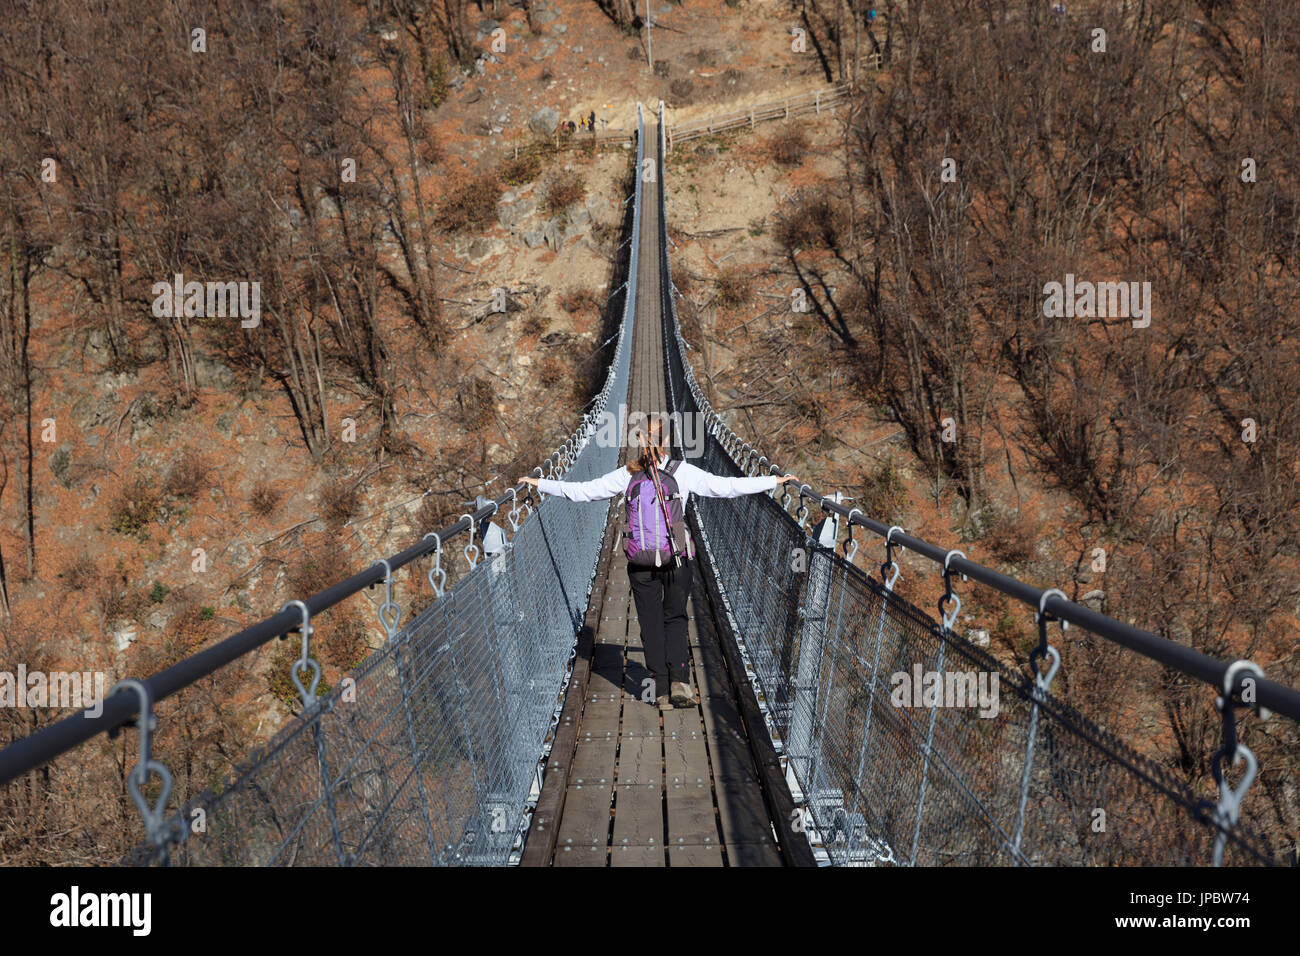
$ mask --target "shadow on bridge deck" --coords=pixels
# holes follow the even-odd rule
[[[578,659],[548,764],[546,780],[523,856],[524,866],[780,866],[784,863],[762,778],[750,747],[738,697],[713,620],[713,606],[705,586],[697,577],[689,605],[693,685],[700,699],[700,708],[661,710],[641,699],[642,680],[648,676],[624,561],[618,551],[617,519],[607,531],[599,579],[579,646]]]

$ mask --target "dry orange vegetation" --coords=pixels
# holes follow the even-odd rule
[[[884,43],[894,57],[845,110],[684,144],[668,154],[669,224],[685,329],[700,376],[735,429],[819,488],[853,494],[856,507],[985,562],[1219,657],[1251,656],[1276,680],[1296,685],[1300,531],[1295,140],[1297,14],[1283,4],[1151,2],[1122,20],[1113,3],[1075,4],[1063,24],[1043,4],[915,3],[868,28],[843,21],[860,3],[658,3],[652,73],[628,3],[305,0],[267,4],[126,4],[112,17],[54,0],[11,11],[28,29],[0,35],[0,207],[0,563],[0,667],[105,669],[111,680],[155,671],[449,521],[559,444],[601,377],[621,259],[629,153],[565,148],[528,127],[538,109],[631,129],[637,101],[665,100],[676,123],[737,110],[841,77],[842,65]],[[122,780],[136,753],[132,736],[93,743],[0,792],[0,862],[100,862],[116,858],[141,832]],[[1208,691],[1071,630],[1055,690],[1208,793],[1208,762],[1219,732]],[[176,803],[213,784],[292,712],[285,644],[275,643],[163,704],[157,752],[177,776]],[[1251,816],[1282,846],[1296,845],[1300,797],[1295,726],[1245,718],[1246,739],[1261,757]],[[1046,318],[1041,287],[1067,274],[1153,282],[1154,322]],[[260,281],[262,320],[154,316],[152,284],[180,272],[188,281]],[[326,683],[333,683],[379,639],[373,595],[355,598],[318,623]],[[1031,615],[992,592],[965,586],[963,624],[986,629],[1003,660],[1026,660]],[[928,609],[940,591],[933,567],[906,559],[901,592]],[[28,709],[0,711],[0,744],[59,715]],[[420,570],[398,582],[404,606],[429,600]],[[789,29],[800,22],[819,41],[806,57],[791,57]],[[1109,31],[1105,56],[1088,48],[1094,19]],[[505,32],[507,50],[491,57],[489,19]],[[504,316],[485,307],[502,286],[513,302]],[[790,312],[793,289],[807,290],[811,312]],[[207,52],[191,53],[191,28],[203,25]],[[1241,158],[1255,159],[1257,180],[1241,182]],[[1258,422],[1257,441],[1239,440],[1245,417]],[[1107,548],[1106,571],[1089,570],[1097,546]],[[944,157],[957,159],[955,182],[940,177]],[[943,419],[954,418],[957,442],[941,441]]]
[[[1296,611],[1300,596],[1300,346],[1296,142],[1298,14],[1249,4],[1146,3],[1124,17],[1116,4],[1070,4],[1068,18],[1053,18],[1047,5],[910,4],[887,25],[897,54],[844,117],[800,120],[814,132],[802,166],[782,173],[772,138],[727,135],[670,153],[670,220],[685,258],[687,336],[702,343],[697,370],[740,433],[823,491],[844,490],[867,512],[1041,586],[1060,586],[1074,599],[1222,659],[1251,658],[1282,684],[1300,684]],[[1064,666],[1054,690],[1210,795],[1209,759],[1220,742],[1212,691],[1073,629],[1063,640]],[[1247,743],[1260,754],[1261,772],[1250,798],[1253,818],[1286,854],[1300,834],[1300,765],[1293,721],[1245,719]],[[1071,273],[1086,280],[1151,282],[1151,326],[1136,329],[1128,316],[1057,318],[1046,315],[1044,286]],[[962,588],[964,626],[989,630],[994,652],[1022,665],[1035,638],[1031,613],[980,586]],[[933,564],[907,561],[901,592],[930,609],[942,588]],[[753,275],[756,298],[744,307],[726,307],[725,269]],[[809,292],[809,312],[792,312],[789,294],[798,287]],[[833,25],[836,7],[826,3],[810,20]],[[1107,30],[1106,53],[1093,51],[1095,25]],[[1092,570],[1097,547],[1106,548],[1105,571]],[[834,62],[835,35],[822,34]]]

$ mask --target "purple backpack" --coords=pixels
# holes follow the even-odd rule
[[[676,566],[679,558],[690,557],[681,497],[674,474],[681,462],[669,462],[665,469],[658,471],[658,490],[651,471],[636,472],[626,491],[627,523],[625,553],[629,564],[646,567]]]

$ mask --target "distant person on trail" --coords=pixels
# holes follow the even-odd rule
[[[594,110],[589,113],[587,124],[587,128],[593,131],[595,130],[595,121],[596,119]]]
[[[672,460],[663,444],[663,422],[652,415],[646,428],[635,428],[640,455],[622,467],[590,481],[572,482],[524,477],[518,482],[533,485],[542,493],[577,502],[605,501],[623,493],[627,499],[624,555],[640,625],[646,661],[653,683],[653,699],[660,708],[693,707],[698,703],[690,687],[687,605],[693,574],[694,549],[686,530],[684,517],[690,493],[706,497],[729,498],[769,491],[784,483],[797,480],[791,475],[735,478],[711,474],[683,461]]]

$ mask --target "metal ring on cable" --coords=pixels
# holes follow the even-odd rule
[[[1240,659],[1229,664],[1225,671],[1223,686],[1224,694],[1227,698],[1231,699],[1233,685],[1237,670],[1248,670],[1260,679],[1265,679],[1264,670],[1252,661],[1245,659]],[[1272,712],[1260,706],[1256,700],[1253,706],[1262,721],[1271,718]],[[1246,702],[1248,706],[1251,702]]]
[[[474,542],[476,522],[472,514],[466,513],[460,517],[469,519],[469,542],[463,549],[463,553],[471,571],[476,567],[480,553],[478,547]],[[471,557],[471,549],[473,553],[473,557]]]
[[[1222,745],[1212,758],[1212,773],[1219,789],[1220,800],[1215,808],[1212,821],[1220,831],[1216,835],[1213,852],[1213,862],[1216,867],[1222,865],[1222,859],[1227,840],[1227,831],[1237,824],[1241,804],[1257,773],[1258,763],[1251,749],[1239,741],[1236,728],[1235,706],[1228,690],[1223,695],[1216,698],[1215,704],[1222,714]],[[1246,771],[1236,788],[1228,786],[1222,763],[1225,756],[1229,758],[1233,766],[1245,759],[1247,766]]]
[[[886,541],[887,552],[888,551],[892,553],[892,537],[895,530],[901,534],[907,532],[900,526],[892,526],[887,530]],[[901,544],[900,547],[904,547]]]
[[[950,550],[945,556],[943,568],[943,574],[945,585],[945,593],[938,602],[938,608],[943,616],[943,625],[945,630],[951,631],[961,607],[960,597],[952,590],[949,563],[952,557],[957,554],[966,559],[966,554],[958,550]],[[944,611],[944,607],[950,601],[954,602],[951,612]],[[964,573],[961,577],[966,580]]]
[[[1062,590],[1055,588],[1044,590],[1040,596],[1038,612],[1036,616],[1036,621],[1038,621],[1046,615],[1045,608],[1046,599],[1053,594],[1060,596],[1064,600],[1069,601],[1068,597]],[[1063,631],[1068,629],[1068,621],[1058,619],[1061,624]],[[1040,644],[1040,646],[1046,643],[1044,639]]]
[[[1040,596],[1039,608],[1035,618],[1039,628],[1039,644],[1029,655],[1030,669],[1033,675],[1037,689],[1043,693],[1048,690],[1061,663],[1061,657],[1059,651],[1048,643],[1046,634],[1047,616],[1045,605],[1047,598],[1055,594],[1068,601],[1068,596],[1059,589],[1053,588],[1044,591]],[[1051,662],[1045,675],[1040,672],[1038,662],[1045,657]],[[1068,622],[1058,618],[1063,632],[1068,629]]]
[[[1215,754],[1212,763],[1213,775],[1220,788],[1220,809],[1221,818],[1226,826],[1232,826],[1237,822],[1240,806],[1246,792],[1250,787],[1257,773],[1258,763],[1252,750],[1238,741],[1231,765],[1236,766],[1243,758],[1247,764],[1246,772],[1236,788],[1230,788],[1223,773],[1222,759],[1225,754],[1221,751]]]
[[[295,600],[287,603],[281,610],[287,610],[291,607],[296,607],[301,611],[302,619],[300,627],[302,643],[301,657],[291,665],[291,679],[301,696],[305,708],[311,707],[316,701],[315,693],[321,678],[321,667],[309,654],[309,643],[313,628],[310,622],[310,611],[302,600]],[[313,675],[309,688],[305,687],[298,675],[299,671],[305,668],[311,670]]]
[[[152,733],[156,726],[156,718],[153,712],[151,695],[147,686],[141,680],[130,678],[115,682],[107,696],[111,696],[121,689],[135,690],[139,701],[137,725],[140,739],[138,760],[128,776],[128,790],[143,819],[150,842],[160,846],[166,840],[166,829],[162,825],[162,818],[173,787],[173,780],[167,768],[152,758]],[[162,781],[161,792],[151,808],[141,791],[152,773],[157,773]]]
[[[852,519],[854,513],[863,514],[858,508],[851,509],[846,519],[847,534],[847,538],[844,544],[845,559],[851,564],[858,549],[858,544],[854,537],[853,530],[854,525]]]
[[[960,556],[965,559],[966,555],[961,550],[951,550],[945,555],[944,566],[944,572],[945,576],[950,576],[949,566],[949,562],[954,555]],[[967,576],[963,572],[962,577],[963,581],[967,580]]]
[[[424,535],[424,539],[433,538],[435,542],[434,563],[429,570],[427,578],[437,598],[443,597],[445,584],[447,575],[445,570],[441,568],[441,538],[435,531]]]
[[[372,566],[381,565],[384,570],[385,599],[376,612],[390,642],[394,639],[399,629],[402,616],[402,610],[393,600],[393,580],[391,564],[387,559],[377,559]]]
[[[512,533],[517,532],[520,524],[520,505],[517,495],[517,489],[513,487],[509,490],[513,503],[511,508],[507,513],[507,519],[510,524]]]
[[[809,510],[804,500],[805,496],[805,488],[811,493],[811,486],[802,483],[798,486],[797,493],[799,504],[799,509],[796,514],[796,520],[802,528],[808,516]]]

